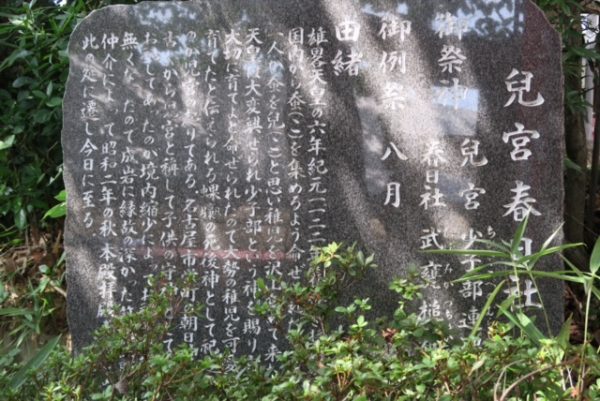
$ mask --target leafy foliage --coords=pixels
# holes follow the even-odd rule
[[[396,280],[390,287],[399,301],[393,321],[383,325],[366,317],[371,307],[368,299],[356,299],[346,305],[336,305],[340,290],[375,267],[371,257],[366,257],[354,247],[344,248],[335,243],[322,250],[306,277],[308,285],[296,284],[275,295],[262,286],[264,303],[257,308],[261,313],[275,317],[275,325],[291,302],[299,307],[300,324],[287,332],[289,350],[280,355],[277,368],[270,369],[248,358],[234,358],[226,353],[195,359],[189,346],[180,346],[169,355],[161,344],[177,320],[170,311],[178,311],[176,290],[154,291],[146,308],[136,313],[116,318],[107,326],[100,329],[93,344],[74,358],[62,348],[47,359],[45,354],[34,360],[36,370],[10,363],[11,353],[0,360],[0,398],[10,400],[251,400],[273,401],[278,400],[551,400],[594,399],[600,394],[600,358],[589,344],[569,345],[567,329],[555,337],[543,335],[522,312],[510,313],[508,322],[490,324],[485,340],[472,336],[462,343],[451,342],[440,323],[419,321],[416,315],[407,311],[406,305],[419,296],[420,286],[411,279]],[[586,386],[576,386],[573,379],[578,376],[585,378]],[[327,325],[333,315],[338,325]],[[585,366],[579,363],[585,355]]]
[[[66,330],[64,264],[62,253],[62,218],[65,214],[66,195],[62,181],[62,152],[60,144],[62,121],[62,101],[68,70],[67,44],[71,33],[79,20],[92,10],[111,3],[107,0],[76,0],[60,7],[50,0],[24,2],[20,0],[9,0],[0,4],[0,122],[0,337],[10,337],[10,347],[23,347],[21,358],[26,358],[41,342]]]
[[[58,179],[61,173],[62,153],[60,143],[60,135],[62,115],[62,98],[68,71],[68,58],[66,52],[69,36],[84,9],[82,5],[67,7],[35,7],[34,2],[15,7],[5,7],[1,9],[0,41],[2,45],[3,61],[0,65],[0,78],[8,84],[0,88],[0,104],[3,111],[0,115],[0,216],[4,216],[3,223],[5,227],[15,227],[22,231],[31,223],[37,225],[39,218],[51,205],[49,194],[58,193],[62,184]]]
[[[66,200],[67,196],[65,190],[62,190],[55,198],[59,203],[54,206],[47,211],[44,215],[44,219],[49,218],[60,218],[66,216]]]
[[[64,188],[61,178],[62,170],[62,151],[60,141],[62,122],[62,104],[68,72],[68,62],[67,47],[70,35],[78,22],[92,10],[114,3],[135,3],[133,0],[112,1],[108,0],[74,0],[60,6],[51,1],[37,0],[26,2],[12,0],[6,5],[0,5],[0,84],[0,192],[0,226],[7,230],[15,230],[15,235],[31,225],[37,228],[44,213],[55,203],[52,198]]]
[[[335,244],[324,250],[309,274],[310,285],[286,286],[278,296],[262,289],[264,300],[257,312],[272,315],[282,327],[288,304],[300,305],[304,324],[288,334],[291,349],[281,357],[279,370],[268,370],[253,361],[221,355],[195,360],[190,350],[182,347],[169,356],[159,344],[174,320],[166,319],[165,308],[177,301],[168,295],[154,297],[146,310],[114,320],[112,327],[100,330],[95,344],[74,359],[58,342],[58,337],[48,335],[51,322],[60,321],[64,303],[64,270],[60,250],[59,222],[52,219],[63,217],[65,196],[60,178],[62,159],[60,145],[61,107],[68,67],[65,49],[75,23],[92,10],[113,2],[109,0],[75,0],[62,7],[42,0],[27,2],[17,0],[0,6],[0,241],[3,253],[19,251],[24,243],[28,257],[22,263],[4,262],[0,268],[0,332],[7,334],[0,347],[0,399],[15,400],[96,400],[251,399],[360,400],[395,399],[399,400],[600,399],[598,354],[590,345],[587,329],[591,300],[600,293],[596,287],[600,250],[593,253],[590,270],[582,272],[572,265],[557,278],[583,285],[586,314],[583,345],[569,345],[567,329],[554,338],[544,335],[523,312],[508,305],[499,310],[509,322],[492,324],[483,343],[476,336],[463,344],[451,344],[442,325],[419,322],[406,306],[419,295],[419,286],[409,279],[396,280],[391,287],[400,300],[393,321],[386,325],[368,318],[373,311],[368,299],[357,299],[340,306],[340,292],[373,266],[372,260],[352,248],[346,250]],[[586,49],[581,39],[580,14],[591,3],[572,0],[537,0],[564,39],[564,68],[568,84],[580,81],[580,59],[600,60],[597,50]],[[509,246],[495,257],[501,262],[510,253],[519,275],[536,278],[535,260],[525,258]],[[565,102],[571,113],[580,113],[586,105],[581,88],[567,86]],[[51,233],[51,258],[36,256],[37,236],[25,234],[40,229]],[[579,161],[570,164],[581,173],[586,168]],[[315,327],[318,333],[315,339],[307,334]],[[59,191],[59,205],[52,199]],[[481,270],[472,274],[490,274]]]

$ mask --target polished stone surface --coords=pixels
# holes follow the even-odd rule
[[[73,33],[69,48],[71,65],[64,105],[64,173],[69,198],[66,236],[69,322],[77,349],[90,341],[90,332],[109,316],[114,306],[128,312],[143,306],[148,277],[164,272],[173,284],[189,271],[197,273],[198,285],[181,291],[188,304],[206,304],[204,314],[184,313],[167,345],[187,341],[201,354],[231,348],[238,354],[251,354],[268,363],[283,346],[280,335],[251,313],[257,277],[267,277],[267,285],[278,288],[271,275],[293,282],[299,280],[308,263],[311,248],[332,241],[358,242],[375,254],[380,268],[351,294],[371,297],[377,314],[391,316],[397,301],[386,288],[412,264],[429,283],[424,301],[414,306],[422,319],[444,319],[464,333],[471,327],[494,284],[478,282],[462,285],[451,282],[478,262],[462,257],[430,256],[420,250],[472,246],[475,239],[508,239],[529,210],[531,223],[522,251],[537,249],[562,221],[563,128],[561,50],[559,37],[533,2],[519,0],[471,1],[380,1],[254,0],[243,1],[148,2],[133,6],[111,6],[90,14]],[[562,320],[562,286],[544,281],[539,288],[555,328]],[[534,287],[524,280],[518,289],[522,302],[533,308],[541,301]],[[556,259],[540,264],[544,268],[557,267]]]

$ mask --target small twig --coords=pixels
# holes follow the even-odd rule
[[[565,365],[570,365],[578,360],[574,358],[568,361],[565,361],[559,364],[547,366],[543,368],[540,368],[527,374],[528,375],[523,376],[511,384],[502,394],[500,398],[496,398],[496,392],[497,388],[495,385],[494,392],[494,401],[505,401],[510,393],[521,383],[536,375],[555,368],[561,367]],[[509,365],[502,370],[504,375],[509,366],[516,364],[514,363]]]
[[[507,370],[512,366],[520,363],[524,361],[523,360],[519,360],[511,363],[505,366],[497,379],[493,389],[494,391],[494,401],[498,401],[497,397],[497,393],[499,386],[500,388],[500,383],[503,377],[505,378]]]
[[[67,294],[66,291],[61,288],[57,286],[51,281],[49,283],[53,290],[54,290],[57,292],[66,299],[67,298]]]

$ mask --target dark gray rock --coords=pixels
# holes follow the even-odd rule
[[[494,284],[477,282],[463,285],[451,283],[477,261],[422,254],[421,249],[473,246],[473,239],[508,239],[529,210],[531,222],[523,250],[535,249],[562,223],[563,101],[560,40],[539,9],[529,1],[379,1],[255,0],[247,1],[152,2],[131,6],[112,6],[96,11],[82,21],[72,36],[69,48],[71,65],[64,105],[64,175],[69,197],[65,244],[68,256],[69,320],[76,349],[89,342],[92,330],[104,321],[114,306],[130,312],[144,304],[149,278],[163,271],[174,284],[188,271],[198,274],[198,286],[181,290],[189,305],[204,303],[208,312],[180,317],[179,329],[167,343],[191,342],[201,354],[226,348],[270,362],[281,345],[280,335],[251,313],[257,278],[276,275],[290,282],[299,280],[308,263],[312,248],[333,241],[359,242],[376,254],[380,268],[355,295],[371,296],[377,314],[391,316],[397,301],[385,289],[412,264],[430,281],[424,301],[415,307],[422,318],[447,319],[455,329],[469,330]],[[541,294],[554,327],[563,320],[562,285],[542,281],[539,291],[521,282],[522,301],[535,308]]]

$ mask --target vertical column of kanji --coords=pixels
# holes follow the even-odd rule
[[[412,21],[402,18],[390,13],[382,16],[377,36],[381,39],[382,49],[380,53],[379,71],[386,76],[382,91],[378,100],[386,112],[393,115],[406,107],[407,100],[406,95],[409,91],[409,87],[405,87],[406,83],[404,79],[407,69],[407,54],[405,42],[409,40],[412,32]],[[388,208],[392,207],[398,209],[402,204],[402,184],[395,175],[391,175],[386,187],[386,193],[383,205]],[[386,141],[384,151],[379,158],[387,167],[398,166],[400,162],[408,160],[407,156],[400,150],[400,146],[393,141]]]
[[[158,263],[156,274],[167,271],[166,281],[179,291],[180,277],[177,267],[179,263],[177,251],[169,246],[163,247],[161,243],[168,244],[169,231],[159,219],[168,216],[168,212],[175,209],[175,192],[174,183],[178,169],[175,149],[177,141],[176,134],[179,128],[177,114],[178,104],[179,72],[176,67],[177,61],[172,54],[177,50],[178,44],[172,31],[160,32],[153,50],[167,55],[166,59],[156,60],[155,67],[159,99],[155,106],[147,109],[150,122],[144,128],[147,132],[144,139],[145,149],[148,153],[146,169],[143,173],[145,180],[142,190],[142,206],[139,212],[143,214],[142,224],[146,248],[145,259]],[[174,332],[170,332],[165,340],[169,352],[173,343],[178,341]]]
[[[469,178],[466,188],[460,190],[459,195],[464,201],[465,216],[474,216],[468,220],[474,223],[481,223],[473,214],[481,205],[482,200],[481,196],[486,194],[486,190],[476,183],[480,175],[475,171],[489,162],[479,148],[480,140],[467,138],[461,143],[461,153],[463,157],[461,168]],[[458,296],[470,303],[467,311],[465,306],[451,325],[464,330],[471,330],[480,316],[480,305],[487,295],[484,291],[486,286],[494,287],[493,283],[480,280],[468,280],[458,284]],[[472,224],[468,231],[462,235],[463,249],[471,249],[477,240],[485,239],[490,240],[494,238],[496,234],[492,226],[488,225],[485,230]],[[483,260],[473,255],[459,258],[461,266],[458,270],[459,276],[464,275],[483,263]]]
[[[100,169],[101,154],[100,150],[105,142],[105,135],[101,132],[102,127],[103,110],[99,101],[103,90],[103,78],[104,74],[101,64],[102,57],[107,54],[103,51],[95,34],[89,32],[81,42],[78,49],[84,54],[80,83],[82,84],[82,102],[80,112],[80,120],[84,128],[85,141],[79,151],[82,156],[80,185],[82,190],[84,221],[85,228],[96,237],[100,235],[106,216],[99,216],[95,211],[102,206],[100,199],[102,195],[101,188],[98,184],[103,175]],[[116,285],[115,264],[118,256],[114,246],[110,241],[109,234],[100,237],[101,246],[96,257],[100,262],[96,278],[97,288],[99,296],[97,318],[108,318],[112,313],[115,302]]]
[[[460,166],[462,176],[469,177],[465,187],[461,188],[458,194],[465,203],[461,206],[465,211],[465,215],[474,217],[467,220],[481,224],[473,215],[481,206],[482,196],[486,194],[486,190],[479,186],[478,180],[481,176],[478,172],[482,167],[488,164],[488,160],[480,147],[481,141],[475,137],[475,132],[472,138],[466,138],[461,142],[460,149],[462,160]],[[469,59],[463,50],[461,41],[463,32],[468,32],[468,22],[448,14],[439,14],[436,19],[441,23],[437,33],[441,39],[451,35],[459,40],[456,44],[444,44],[437,63],[445,82],[454,81],[457,87],[461,86],[455,82],[463,71],[463,64]],[[480,280],[472,281],[468,280],[459,284],[458,295],[471,303],[467,312],[464,307],[457,317],[456,322],[451,322],[451,325],[455,324],[460,329],[471,330],[479,318],[480,312],[478,305],[484,299],[484,282]],[[477,239],[493,239],[495,235],[494,228],[489,225],[485,231],[480,227],[470,226],[468,232],[463,233],[464,249],[471,249]],[[469,272],[482,263],[481,259],[471,255],[460,259],[459,276]]]
[[[153,114],[156,130],[154,141],[149,141],[148,149],[152,152],[155,161],[152,167],[154,175],[147,177],[147,190],[143,209],[145,214],[144,228],[143,232],[147,235],[148,241],[153,247],[154,258],[163,259],[163,266],[170,270],[178,270],[177,251],[173,248],[159,246],[162,240],[168,238],[168,230],[159,218],[164,219],[168,224],[169,214],[175,210],[174,200],[176,191],[175,184],[179,169],[176,158],[179,139],[176,135],[180,129],[178,118],[180,78],[178,68],[178,61],[173,54],[180,48],[173,32],[169,30],[160,34],[157,44],[164,53],[169,55],[167,61],[159,64],[158,73],[161,78],[162,93],[160,93],[162,100],[162,111]],[[167,275],[167,281],[179,292],[181,283],[181,275],[179,270],[173,274]],[[190,344],[189,332],[184,332],[184,341]],[[173,338],[175,334],[171,332],[169,336]]]
[[[425,216],[429,212],[431,222],[435,221],[434,216],[437,209],[447,208],[443,194],[438,186],[440,181],[440,171],[448,162],[444,150],[438,140],[431,140],[420,160],[425,169],[425,177],[424,188],[426,192],[420,195],[421,199],[419,206],[423,208]],[[420,273],[426,282],[427,290],[420,306],[418,316],[420,320],[440,319],[444,317],[442,309],[451,305],[440,305],[438,291],[442,290],[443,283],[439,280],[444,273],[448,273],[451,268],[449,264],[441,264],[433,257],[429,257],[427,264],[420,267]],[[422,227],[421,232],[419,250],[443,249],[443,230],[437,227],[434,222],[427,225],[429,226]]]
[[[301,72],[304,59],[304,27],[296,27],[286,32],[287,42],[287,53],[289,84],[288,94],[285,99],[287,112],[286,119],[287,123],[285,131],[289,150],[289,160],[284,167],[285,180],[287,184],[289,204],[289,229],[289,239],[287,243],[289,247],[286,251],[286,258],[293,265],[289,274],[293,278],[300,279],[301,275],[308,267],[308,249],[305,241],[301,233],[303,229],[302,213],[303,209],[302,195],[306,189],[304,182],[306,175],[301,162],[302,154],[306,145],[305,132],[307,120],[306,111],[306,102],[301,84],[302,77]],[[276,349],[272,349],[271,353],[274,357]]]
[[[401,18],[393,14],[384,14],[381,19],[381,23],[379,27],[377,36],[381,39],[383,48],[380,52],[380,61],[378,67],[380,72],[388,77],[383,84],[382,92],[379,99],[385,111],[395,113],[405,108],[407,99],[406,94],[410,89],[405,84],[403,77],[407,70],[407,54],[405,43],[411,35],[412,31],[412,21]],[[397,144],[391,143],[385,152],[385,159],[383,155],[381,160],[385,160],[391,156],[392,149],[399,160],[406,160],[406,156],[402,155],[398,149]],[[394,197],[388,201],[393,201],[394,208],[400,206],[400,196]],[[388,188],[388,192],[394,194],[398,185]]]
[[[240,112],[242,101],[240,63],[242,48],[238,37],[234,34],[225,36],[225,65],[224,88],[227,97],[226,112],[227,113],[225,135],[222,147],[226,156],[223,162],[223,174],[225,175],[224,208],[225,231],[227,247],[224,257],[224,273],[227,278],[227,290],[231,292],[227,299],[231,306],[237,308],[237,289],[240,272],[240,260],[241,250],[244,246],[244,240],[242,236],[239,219],[240,213],[243,209],[243,179],[241,175],[244,171],[240,146],[243,142],[240,117]],[[244,275],[245,279],[242,292],[246,297],[255,294],[256,289],[253,281]],[[240,337],[232,332],[238,328],[233,325],[234,321],[230,317],[229,336],[236,339],[228,341],[235,347]],[[252,307],[252,300],[243,299],[247,302],[243,307],[249,311]],[[256,342],[247,344],[250,350],[255,351]],[[250,318],[246,317],[244,323]]]
[[[218,73],[217,60],[211,55],[210,59],[205,61],[202,73],[204,100],[201,113],[204,121],[205,133],[202,146],[205,150],[202,169],[202,187],[201,192],[203,196],[200,207],[201,227],[204,236],[202,247],[204,252],[203,263],[213,277],[210,282],[210,292],[215,290],[215,276],[217,281],[223,280],[222,269],[221,247],[217,231],[217,214],[215,213],[223,196],[223,190],[218,179],[222,161],[219,156],[217,146],[221,139],[217,124],[221,111],[222,106],[218,97],[220,90],[220,78]],[[213,294],[221,297],[227,311],[227,288],[223,294]],[[213,41],[212,46],[219,45]],[[217,51],[213,47],[210,51]],[[220,310],[215,312],[220,315]],[[230,347],[235,351],[235,347]]]
[[[136,227],[136,219],[135,184],[136,178],[137,156],[133,150],[134,140],[139,134],[138,112],[140,107],[135,96],[125,93],[123,104],[118,105],[117,113],[119,121],[115,133],[117,137],[116,163],[117,169],[115,177],[117,184],[116,200],[118,207],[118,215],[116,228],[120,237],[122,237],[119,263],[120,267],[119,276],[119,281],[126,284],[122,287],[119,301],[129,314],[134,310],[135,295],[131,294],[129,287],[135,283],[138,278],[136,262],[138,257],[136,253],[136,244],[139,228]],[[130,87],[134,80],[134,72],[132,49],[134,45],[129,42],[123,42],[122,55],[117,62],[112,56],[106,59],[111,63],[105,67],[112,72],[117,82],[124,82],[126,87]],[[128,40],[132,40],[128,35]]]
[[[291,217],[288,207],[289,198],[285,192],[289,187],[290,180],[286,175],[287,164],[290,157],[290,150],[287,145],[283,154],[282,144],[289,143],[285,137],[289,123],[283,122],[287,107],[287,80],[283,81],[287,74],[284,66],[285,62],[285,53],[282,49],[286,47],[286,34],[279,32],[275,36],[268,52],[270,56],[271,76],[269,86],[272,100],[269,114],[273,116],[270,123],[276,131],[273,139],[277,152],[276,160],[272,160],[272,167],[276,168],[277,176],[276,180],[278,184],[273,195],[277,196],[278,206],[273,216],[268,219],[274,227],[274,235],[278,257],[278,267],[285,266],[285,272],[281,272],[285,277],[285,281],[291,284],[300,281],[302,277],[301,267],[297,259],[289,257],[287,247],[289,242],[287,222]],[[298,305],[290,305],[287,311],[288,321],[288,331],[296,326],[296,316],[299,310]],[[289,42],[294,43],[294,29],[289,34]],[[286,214],[283,220],[280,207],[285,207]],[[280,196],[284,196],[283,201]],[[295,33],[301,35],[304,33]]]
[[[303,223],[301,217],[303,205],[301,195],[305,190],[303,179],[307,176],[301,164],[301,156],[305,142],[305,126],[307,122],[306,111],[306,101],[302,89],[300,72],[304,58],[304,27],[297,27],[287,31],[287,56],[288,74],[290,78],[288,96],[286,100],[287,118],[286,132],[288,143],[290,160],[285,167],[286,177],[288,184],[288,196],[290,204],[290,238],[291,242],[287,251],[286,258],[293,263],[292,274],[297,276],[308,267],[307,260],[308,251],[301,235]]]
[[[200,353],[205,355],[218,351],[215,329],[217,312],[215,299],[219,277],[217,256],[214,251],[203,247],[218,248],[218,243],[215,239],[214,229],[214,214],[206,211],[216,209],[215,203],[220,194],[214,165],[218,162],[216,155],[215,121],[216,115],[212,114],[213,128],[210,127],[211,111],[218,110],[216,98],[216,65],[220,47],[219,32],[210,29],[199,40],[198,46],[193,45],[190,66],[189,88],[193,88],[188,99],[190,125],[186,130],[188,155],[185,168],[186,176],[185,182],[184,229],[183,239],[180,245],[184,246],[184,265],[191,270],[199,266],[200,276],[201,302],[203,306],[203,331],[199,349]],[[208,230],[202,249],[199,245],[198,236],[200,217],[204,226],[208,226]]]
[[[225,175],[224,201],[226,205],[224,211],[224,216],[227,220],[225,224],[225,230],[229,238],[228,250],[223,260],[223,267],[222,271],[225,288],[221,300],[224,307],[224,337],[220,342],[227,348],[234,354],[239,352],[238,347],[240,339],[239,334],[239,308],[238,285],[239,265],[238,261],[239,253],[236,236],[239,223],[236,219],[237,209],[236,198],[240,198],[236,186],[239,179],[236,173],[238,166],[239,159],[237,159],[238,145],[238,120],[236,107],[238,104],[239,64],[242,60],[243,54],[243,44],[236,32],[232,30],[224,39],[226,65],[225,80],[229,98],[231,105],[229,105],[227,126],[228,136],[222,140],[223,145],[230,153],[232,158],[223,162],[229,171]]]
[[[131,145],[131,161],[135,166],[137,177],[135,181],[136,194],[133,207],[137,223],[136,259],[139,271],[137,273],[144,278],[142,293],[142,306],[146,303],[149,295],[151,278],[158,278],[162,275],[167,282],[174,283],[176,267],[176,252],[172,248],[177,235],[173,230],[169,215],[165,210],[173,210],[172,183],[162,179],[172,174],[176,167],[168,164],[169,156],[163,153],[165,149],[164,143],[173,141],[173,131],[172,114],[174,98],[173,84],[168,82],[171,78],[172,72],[167,66],[172,59],[160,60],[159,53],[174,44],[152,31],[147,30],[140,39],[141,59],[135,63],[127,63],[124,81],[136,89],[136,94],[141,101],[136,106],[140,118],[128,140]],[[174,341],[173,334],[171,332],[163,342],[170,353]],[[172,145],[167,151],[173,154]]]
[[[363,62],[363,54],[358,47],[359,39],[361,34],[362,26],[358,21],[348,19],[335,26],[335,36],[338,41],[340,48],[336,49],[336,53],[334,57],[330,62],[335,76],[345,76],[354,77],[359,75],[361,63]]]
[[[202,161],[198,175],[201,180],[198,202],[193,215],[200,218],[200,227],[203,237],[200,266],[201,270],[201,283],[206,292],[204,301],[205,313],[205,332],[201,346],[201,353],[209,353],[220,350],[217,338],[222,335],[220,324],[215,323],[222,314],[217,300],[224,298],[224,293],[219,291],[222,278],[221,272],[222,262],[221,258],[222,249],[217,230],[218,224],[217,218],[220,200],[224,197],[219,178],[222,161],[219,156],[218,149],[220,138],[218,123],[222,108],[219,96],[221,90],[218,63],[218,55],[221,50],[220,45],[219,33],[210,29],[202,40],[207,51],[202,57],[200,83],[203,100],[200,106],[200,113],[202,121],[202,132],[198,139],[202,152]]]
[[[264,68],[267,55],[264,50],[265,42],[268,33],[262,32],[256,27],[249,27],[246,32],[245,39],[246,52],[244,96],[246,122],[243,131],[244,138],[248,141],[250,149],[247,155],[247,169],[246,180],[248,187],[245,192],[246,196],[247,216],[244,224],[248,242],[248,256],[251,260],[250,265],[251,286],[256,289],[258,276],[269,281],[270,267],[265,250],[266,246],[266,230],[263,225],[266,208],[262,206],[269,195],[268,183],[269,167],[269,155],[264,154],[269,145],[269,136],[265,127],[265,117],[263,111],[267,109],[264,97],[267,89],[262,78],[262,74],[269,74]],[[276,334],[268,324],[264,324],[260,330],[264,330],[262,338],[267,342],[277,342]],[[272,289],[276,289],[271,280]],[[267,336],[268,331],[271,335]]]
[[[441,85],[439,99],[444,106],[458,108],[460,102],[467,98],[470,89],[460,83],[465,73],[463,64],[468,61],[462,40],[464,33],[468,32],[469,26],[468,20],[448,13],[437,13],[435,21],[437,25],[436,33],[443,42],[437,63],[439,71]],[[473,214],[480,206],[480,196],[486,193],[485,189],[475,185],[478,177],[476,169],[488,164],[488,160],[480,150],[480,141],[472,137],[468,137],[461,141],[461,154],[463,158],[461,164],[461,174],[467,182],[466,187],[460,189],[457,195],[464,199],[465,215]],[[460,284],[456,296],[461,297],[470,305],[468,312],[461,312],[456,321],[452,321],[453,313],[446,308],[443,315],[449,322],[452,327],[455,323],[460,329],[470,329],[477,320],[479,316],[477,305],[484,295],[482,281],[467,281]],[[476,240],[484,236],[480,228],[471,226],[461,237],[464,245],[454,245],[467,249],[471,248]],[[467,267],[458,269],[459,276],[474,268],[474,264],[482,262],[474,257],[467,257],[459,262]],[[493,229],[488,227],[487,234],[493,234]],[[468,221],[480,223],[476,218],[472,218]],[[475,137],[475,132],[466,134]],[[454,271],[453,267],[449,270]]]
[[[274,35],[264,31],[264,46],[265,52],[263,60],[265,79],[266,83],[264,87],[266,119],[266,130],[262,147],[266,149],[265,174],[266,181],[265,196],[266,208],[261,213],[261,218],[263,222],[263,235],[266,252],[262,255],[265,261],[264,274],[271,289],[275,291],[280,289],[277,281],[281,279],[283,275],[282,264],[285,259],[284,239],[282,230],[284,222],[281,209],[283,202],[283,187],[282,176],[285,170],[284,146],[285,142],[284,134],[286,126],[283,120],[283,116],[285,104],[282,100],[285,74],[282,58],[283,53],[281,39],[284,35],[280,33]],[[258,336],[262,332],[262,337],[268,341],[277,341],[277,333],[272,330],[270,338],[266,336],[271,328],[270,322],[262,322],[253,312],[243,323],[243,335],[249,338],[250,351],[255,354]],[[250,296],[248,303],[248,308],[253,308],[256,297],[257,282],[254,278],[251,283],[246,283],[245,288],[251,288],[251,292],[244,291],[244,296]]]
[[[158,90],[160,81],[158,66],[148,59],[143,78],[149,82],[149,87],[154,92],[146,92],[146,96],[143,102],[145,117],[141,125],[141,143],[138,144],[142,151],[138,174],[138,188],[139,192],[137,198],[139,202],[136,206],[139,218],[140,246],[143,260],[154,262],[157,270],[163,267],[159,262],[159,255],[154,248],[154,236],[150,231],[156,222],[157,200],[157,188],[158,150],[155,146],[158,133],[156,122],[151,117],[158,104],[155,94]]]
[[[328,128],[327,121],[329,116],[325,115],[328,105],[325,98],[327,92],[326,88],[328,84],[325,78],[325,68],[328,64],[324,57],[326,44],[330,43],[329,33],[323,26],[313,27],[307,35],[307,43],[310,53],[307,61],[308,69],[305,73],[308,77],[307,85],[308,101],[307,110],[310,114],[307,119],[308,142],[306,152],[308,156],[308,161],[305,169],[308,181],[308,189],[305,196],[306,209],[304,215],[306,220],[305,229],[307,236],[306,242],[309,249],[309,259],[317,257],[319,247],[327,245],[325,230],[327,229],[326,220],[328,205],[328,189],[326,183],[326,177],[328,170],[326,163],[327,148],[323,145],[328,142]]]
[[[325,246],[327,241],[324,232],[327,228],[325,216],[327,212],[328,204],[327,197],[328,189],[325,182],[325,177],[328,172],[325,159],[327,150],[323,143],[327,141],[328,128],[325,112],[328,107],[325,99],[327,82],[324,78],[325,72],[324,68],[327,63],[324,59],[324,45],[329,42],[325,29],[320,26],[313,27],[308,35],[308,45],[310,50],[309,67],[308,73],[309,77],[308,84],[310,121],[308,125],[309,143],[307,151],[310,158],[306,169],[309,179],[309,186],[307,194],[308,210],[308,231],[309,237],[307,241],[311,248],[311,257],[317,256],[314,253],[317,247]]]
[[[448,13],[437,13],[434,22],[434,27],[438,37],[444,41],[442,45],[441,56],[437,61],[439,68],[439,79],[434,86],[434,93],[438,92],[433,101],[441,106],[441,113],[448,113],[447,109],[458,110],[467,96],[468,88],[460,82],[461,66],[466,59],[460,45],[463,35],[468,29],[467,20],[458,18]],[[452,198],[454,194],[443,193],[442,187],[451,188],[445,178],[444,167],[449,168],[449,157],[446,146],[450,143],[449,133],[440,132],[438,137],[430,140],[420,162],[425,166],[424,192],[420,196],[421,200],[419,205],[430,214],[432,222],[436,221],[436,213],[448,210],[448,198]],[[454,304],[453,297],[441,297],[442,293],[449,292],[454,268],[450,263],[444,262],[433,256],[429,256],[426,264],[420,267],[422,276],[427,282],[427,296],[423,301],[419,309],[419,318],[423,320],[436,319],[444,319],[451,324],[454,317]],[[444,248],[445,232],[450,227],[438,227],[434,223],[422,228],[420,250],[439,249]],[[445,299],[441,305],[438,299]]]
[[[120,56],[114,57],[108,51],[103,59],[103,86],[107,91],[103,103],[111,108],[115,115],[115,121],[110,121],[109,116],[105,114],[105,120],[99,131],[102,137],[99,166],[101,177],[100,183],[101,187],[100,206],[103,218],[99,230],[98,235],[114,247],[114,252],[117,256],[112,267],[114,276],[117,282],[115,302],[119,307],[122,313],[132,312],[131,298],[128,291],[128,283],[131,279],[130,273],[135,271],[124,261],[123,252],[126,244],[117,242],[118,216],[118,209],[121,198],[119,192],[120,186],[118,182],[119,173],[117,167],[117,143],[121,141],[121,130],[134,124],[136,120],[131,116],[123,115],[118,108],[125,107],[124,103],[115,102],[111,95],[116,79],[114,71],[118,65],[132,61],[134,44],[124,39],[130,38],[125,31],[120,47]],[[118,49],[111,49],[112,53]]]
[[[509,94],[503,108],[520,108],[518,115],[525,120],[532,121],[540,121],[535,118],[528,118],[532,108],[544,107],[545,99],[540,92],[532,91],[532,85],[534,77],[534,73],[530,71],[523,71],[517,68],[513,67],[506,77],[504,83]],[[510,145],[510,156],[512,163],[518,163],[521,171],[525,172],[532,168],[534,160],[530,160],[534,154],[529,147],[531,142],[540,138],[542,133],[537,130],[538,126],[527,126],[521,121],[514,121],[514,126],[509,127],[502,135],[502,143]],[[514,186],[511,190],[512,194],[509,202],[503,206],[506,210],[502,217],[511,218],[515,222],[520,223],[527,217],[531,219],[543,215],[536,207],[537,200],[530,194],[531,186],[521,178],[517,176],[514,182]],[[542,308],[539,297],[538,291],[532,280],[528,279],[521,280],[517,275],[510,276],[511,282],[510,287],[503,292],[510,296],[515,296],[520,304],[525,307]],[[523,255],[530,255],[532,248],[532,238],[522,238],[520,249]]]
[[[201,151],[199,140],[201,114],[200,99],[201,59],[200,55],[198,34],[194,31],[188,31],[183,42],[185,57],[180,67],[179,85],[181,89],[182,107],[179,116],[180,126],[178,130],[179,134],[180,151],[183,156],[180,168],[180,179],[178,183],[178,190],[176,194],[169,193],[165,200],[170,206],[164,211],[162,219],[165,231],[161,236],[160,245],[166,249],[170,248],[179,253],[185,274],[184,285],[181,292],[182,298],[188,301],[184,306],[179,325],[183,333],[184,341],[190,345],[195,356],[199,351],[199,318],[196,303],[200,302],[198,270],[197,270],[199,254],[196,250],[186,246],[187,239],[182,239],[187,235],[193,237],[194,221],[189,217],[183,217],[198,207],[194,203],[196,195],[199,191],[198,178],[199,171],[198,162],[198,156]],[[188,230],[179,240],[177,228],[182,220],[189,222],[184,224]],[[180,215],[180,209],[173,209],[181,205],[187,209],[187,213]],[[179,249],[180,244],[183,249]]]

